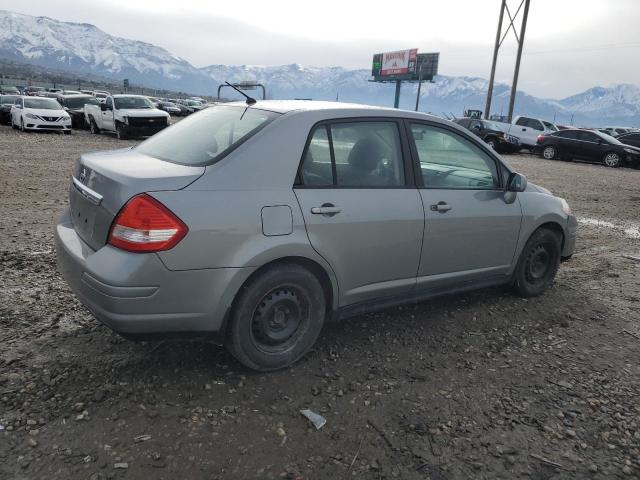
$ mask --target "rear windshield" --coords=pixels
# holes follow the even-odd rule
[[[55,100],[50,98],[46,98],[40,97],[36,98],[32,97],[24,97],[24,107],[27,108],[39,109],[58,110],[62,109],[61,105]]]
[[[140,144],[136,150],[147,155],[174,163],[186,165],[204,165],[213,163],[223,157],[230,151],[265,126],[280,114],[262,110],[237,106],[219,106],[205,109],[185,119],[162,131]]]

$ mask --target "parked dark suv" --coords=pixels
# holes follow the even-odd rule
[[[479,137],[495,150],[502,153],[513,152],[520,150],[521,146],[520,141],[518,138],[508,134],[503,130],[497,122],[490,121],[471,118],[461,118],[453,120],[458,124],[467,129]]]
[[[610,167],[618,167],[625,163],[632,163],[637,165],[640,161],[640,148],[624,144],[619,140],[601,132],[575,129],[557,131],[549,135],[539,135],[537,141],[537,149],[545,159],[577,159],[603,164]]]

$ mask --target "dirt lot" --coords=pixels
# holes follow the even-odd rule
[[[507,289],[490,289],[360,317],[327,327],[315,350],[289,371],[259,375],[243,369],[223,349],[204,343],[130,344],[96,322],[73,296],[55,268],[51,226],[66,204],[71,165],[81,152],[132,145],[109,136],[25,134],[0,126],[0,479],[156,479],[299,478],[505,479],[636,478],[640,475],[640,263],[621,255],[640,255],[640,171],[544,160],[528,155],[511,156],[508,160],[530,179],[565,197],[582,220],[576,255],[562,266],[555,287],[540,299],[518,299]],[[298,411],[307,407],[327,417],[327,425],[317,432]]]

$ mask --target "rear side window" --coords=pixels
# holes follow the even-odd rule
[[[139,152],[157,158],[174,163],[186,165],[207,165],[219,160],[274,119],[281,114],[258,109],[236,106],[216,106],[201,111],[158,133],[142,143],[135,149]]]
[[[444,129],[428,125],[418,124],[411,124],[411,130],[418,156],[424,186],[430,188],[455,189],[497,189],[500,185],[496,162],[489,155],[460,135]]]
[[[324,186],[333,185],[341,187],[396,187],[405,185],[405,176],[399,130],[396,122],[375,121],[371,122],[364,121],[360,122],[343,122],[316,127],[311,137],[301,165],[301,176],[304,184],[308,186]]]

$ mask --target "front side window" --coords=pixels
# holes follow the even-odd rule
[[[583,141],[591,142],[596,143],[602,139],[595,134],[590,132],[582,131],[580,132],[579,133],[579,139]]]
[[[560,131],[553,136],[555,136],[567,139],[577,139],[578,132],[573,130],[562,130],[564,131]]]
[[[427,125],[414,123],[410,127],[417,152],[424,186],[428,188],[459,189],[494,189],[499,188],[500,184],[495,160],[477,146],[461,136],[445,129]]]
[[[105,104],[108,109],[113,109],[113,102],[112,98],[107,98]]]
[[[302,179],[305,185],[335,185],[341,187],[396,187],[405,185],[405,176],[399,130],[396,122],[374,121],[361,121],[359,122],[339,122],[317,127],[312,135],[301,166]]]
[[[223,157],[228,151],[241,143],[281,114],[253,108],[236,106],[218,106],[203,110],[163,130],[139,145],[136,150],[144,154],[170,162],[186,165],[206,165],[211,164]]]

